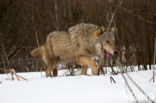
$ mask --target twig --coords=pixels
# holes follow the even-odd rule
[[[155,102],[146,94],[148,93],[145,93],[145,91],[132,79],[128,73],[126,73],[127,76],[131,81],[139,90],[142,94],[143,93],[146,98],[153,103]]]
[[[29,80],[25,78],[19,75],[18,75],[20,78],[26,81],[27,81]]]
[[[116,73],[113,67],[112,63],[110,63],[110,62],[107,57],[108,62],[111,68],[113,74],[116,75],[119,73],[117,71]]]
[[[13,74],[14,76],[15,74],[15,78],[16,77],[18,81],[20,81],[19,77],[14,69],[10,69],[10,72],[12,80],[14,80]]]
[[[120,6],[122,5],[123,1],[124,0],[120,0],[114,12],[111,17],[108,27],[109,29],[111,25],[115,15],[116,15],[116,13]]]
[[[156,75],[154,71],[153,75],[149,81],[151,82]]]
[[[147,94],[146,92],[145,94],[145,91],[132,79],[128,73],[125,73],[129,79],[138,89],[148,100],[148,101],[152,101],[150,102],[155,103]],[[124,74],[123,73],[123,67],[121,63],[119,62],[118,61],[118,65],[122,67],[122,70],[120,69],[123,77]],[[125,79],[125,78],[124,77],[124,79]],[[127,86],[128,86],[128,85],[127,84]]]
[[[110,76],[110,80],[112,84],[112,80],[116,85],[116,82],[112,76]]]
[[[11,77],[13,81],[14,79],[13,75],[15,75],[15,77],[16,77],[19,82],[20,80],[20,78],[24,80],[29,81],[27,79],[21,76],[17,75],[16,71],[14,69],[10,69]]]
[[[14,80],[13,74],[15,76],[18,81],[20,81],[20,78],[27,81],[29,80],[21,76],[16,73],[15,69],[9,69],[5,70],[1,68],[0,69],[1,70],[7,72],[5,73],[10,73],[11,75],[12,80]]]
[[[98,71],[99,75],[102,68],[102,63],[104,60],[104,56],[102,51],[101,54],[101,55],[99,59],[98,67]],[[101,42],[101,47],[102,45],[101,50],[103,50],[103,46]]]
[[[155,73],[155,69],[156,69],[154,65],[153,67],[153,71],[152,78],[148,81],[152,81],[153,79],[153,84],[155,82],[155,78],[156,74]],[[155,64],[156,54],[156,36],[155,38],[155,46],[154,44],[155,48],[154,46],[154,52],[153,65]]]
[[[138,103],[138,101],[134,93],[127,80],[123,73],[121,73],[122,76],[129,90],[134,98],[136,102],[137,103]]]
[[[138,103],[137,97],[136,96],[129,84],[125,76],[124,75],[123,65],[118,61],[117,63],[120,68],[120,71],[125,83],[127,86],[132,95],[136,102],[137,103]]]
[[[40,46],[38,38],[38,33],[37,32],[35,33],[36,37],[36,41],[38,48]]]

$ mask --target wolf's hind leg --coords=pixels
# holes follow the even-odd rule
[[[81,65],[87,65],[91,68],[93,76],[94,75],[98,75],[98,70],[96,66],[96,62],[93,60],[91,59],[93,58],[85,57],[81,57],[81,56],[77,58],[77,62]]]
[[[46,73],[46,77],[52,77],[53,76],[52,73],[53,67],[51,63],[50,64],[46,64],[47,69],[45,73]]]
[[[53,70],[54,66],[53,59],[48,57],[46,55],[42,57],[42,59],[45,65],[46,69],[45,73],[46,75],[46,77],[52,77],[53,75]]]
[[[58,73],[58,72],[57,68],[49,67],[46,71],[46,77],[57,77]]]

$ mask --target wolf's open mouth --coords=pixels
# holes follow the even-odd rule
[[[104,50],[104,54],[109,61],[110,62],[112,62],[113,58],[113,54],[109,53],[108,51]]]

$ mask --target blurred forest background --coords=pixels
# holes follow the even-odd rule
[[[29,52],[33,49],[44,43],[49,32],[57,30],[63,31],[67,31],[69,27],[82,22],[87,23],[92,23],[94,24],[108,26],[111,18],[120,0],[0,0],[0,69],[0,73],[5,72],[1,69],[10,68],[8,67],[13,66],[18,71],[39,71],[42,67],[42,63],[37,59],[31,57]],[[122,59],[124,54],[124,60],[125,65],[143,65],[143,70],[147,70],[147,65],[152,65],[154,60],[154,50],[156,34],[156,0],[123,0],[122,3],[116,12],[111,26],[115,26],[117,29],[116,43],[119,50],[119,59]]]

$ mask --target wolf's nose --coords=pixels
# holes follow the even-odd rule
[[[114,50],[114,54],[117,54],[119,52],[115,51]]]

